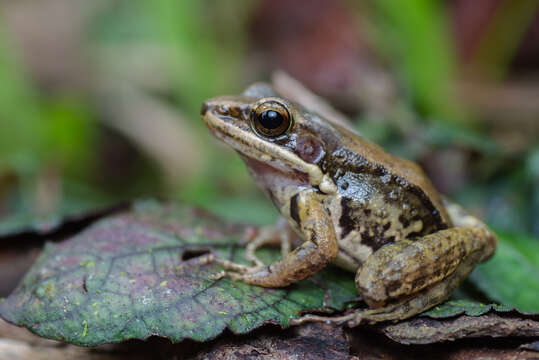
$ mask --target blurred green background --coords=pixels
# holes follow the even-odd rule
[[[378,1],[192,0],[91,0],[4,0],[0,5],[0,232],[8,233],[26,226],[54,222],[62,216],[134,198],[154,196],[187,201],[232,218],[258,223],[270,223],[278,214],[254,186],[238,156],[213,139],[199,118],[200,103],[211,96],[240,93],[251,82],[270,79],[273,70],[283,69],[350,117],[360,133],[396,154],[419,162],[431,177],[437,188],[482,218],[498,231],[530,236],[515,239],[525,249],[539,234],[539,2],[526,0]]]

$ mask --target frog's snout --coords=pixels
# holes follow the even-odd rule
[[[218,98],[214,98],[208,99],[202,103],[200,111],[200,113],[203,118],[209,115],[208,112],[213,112],[215,116],[216,115],[224,115],[226,112],[228,108],[227,103],[220,98],[222,97],[216,97]]]
[[[208,104],[206,103],[208,102],[204,102],[201,106],[200,115],[203,116],[205,115],[209,108]]]
[[[236,122],[241,123],[248,121],[251,111],[252,99],[239,96],[220,96],[205,101],[201,106],[200,114],[202,118],[207,120],[214,117],[214,121]]]

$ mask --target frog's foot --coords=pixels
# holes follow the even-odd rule
[[[230,270],[234,272],[241,273],[247,273],[258,267],[257,266],[253,267],[240,264],[224,259],[215,258],[212,262],[216,263],[221,266],[226,270]]]
[[[355,313],[346,315],[338,316],[330,317],[332,316],[322,316],[309,314],[301,317],[297,319],[291,319],[290,324],[295,326],[311,322],[321,322],[337,326],[345,324],[353,319],[353,316]]]
[[[245,258],[252,263],[257,267],[261,267],[265,264],[257,257],[255,253],[258,248],[267,245],[280,245],[281,247],[283,257],[290,252],[291,240],[291,232],[284,218],[280,218],[275,226],[265,226],[260,228],[254,237],[249,234],[245,235],[241,242],[242,245],[246,245],[246,249]]]
[[[246,246],[245,259],[251,262],[256,266],[264,266],[264,263],[257,257],[255,253],[258,248],[265,245],[271,245],[276,243],[280,243],[280,239],[276,236],[275,231],[272,227],[264,227],[259,230],[257,235],[253,238],[243,242]]]
[[[253,263],[256,266],[248,266],[236,263],[226,259],[213,258],[213,262],[222,266],[224,270],[214,275],[213,279],[219,279],[227,276],[231,278],[237,279],[239,274],[244,274],[256,272],[266,265],[257,257],[255,253],[258,248],[265,245],[281,245],[283,256],[290,252],[290,230],[286,228],[286,223],[280,219],[275,226],[265,226],[257,228],[249,227],[240,241],[240,245],[246,246],[245,259]]]
[[[398,320],[400,317],[400,311],[397,306],[388,306],[377,309],[373,309],[357,310],[345,315],[339,316],[322,316],[309,314],[297,319],[292,319],[290,322],[291,325],[298,325],[310,322],[323,322],[327,324],[331,324],[337,326],[342,325],[346,325],[349,327],[355,327],[362,323],[372,324],[384,321],[393,320]]]
[[[248,266],[232,262],[224,259],[214,258],[212,262],[216,263],[224,268],[224,270],[217,273],[212,276],[215,281],[224,277],[228,277],[234,280],[237,280],[245,282],[249,282],[247,280],[251,274],[259,272],[267,267],[262,264],[261,266]]]

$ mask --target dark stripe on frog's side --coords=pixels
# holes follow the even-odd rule
[[[291,197],[290,202],[290,215],[293,220],[299,225],[300,225],[299,209],[298,204],[298,198],[299,194],[295,194],[295,195]]]
[[[341,200],[341,206],[342,212],[341,216],[339,220],[339,225],[342,230],[341,238],[345,238],[350,232],[356,229],[357,225],[352,214],[352,208],[350,205],[351,199],[343,197]]]

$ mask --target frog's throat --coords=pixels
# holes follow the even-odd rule
[[[313,186],[319,186],[325,179],[324,175],[318,166],[306,162],[296,155],[288,151],[284,150],[279,146],[269,142],[265,141],[253,133],[248,132],[240,129],[236,126],[224,121],[210,111],[208,111],[202,118],[212,130],[216,136],[239,152],[250,157],[254,157],[267,163],[276,162],[293,168],[308,175],[310,182]]]

